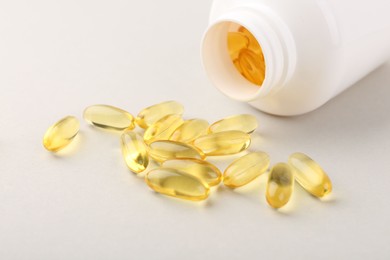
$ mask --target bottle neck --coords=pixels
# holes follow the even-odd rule
[[[282,88],[285,84],[292,76],[295,69],[296,57],[295,44],[292,36],[288,28],[279,17],[266,7],[255,4],[254,5],[242,6],[232,9],[228,12],[223,14],[211,23],[205,34],[203,39],[202,52],[203,64],[208,75],[215,86],[226,95],[234,99],[248,102],[275,92]],[[242,76],[235,67],[229,55],[227,43],[227,36],[233,26],[243,26],[253,35],[261,47],[263,53],[265,65],[265,76],[264,80],[260,86],[254,84]]]

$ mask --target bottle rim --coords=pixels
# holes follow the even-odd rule
[[[276,91],[282,87],[286,81],[290,78],[295,67],[295,46],[291,36],[286,38],[281,31],[285,32],[287,27],[280,29],[280,19],[276,19],[277,22],[271,24],[266,17],[260,13],[258,7],[248,6],[242,6],[231,10],[218,18],[210,24],[203,37],[201,51],[203,65],[208,76],[214,85],[223,93],[229,97],[238,100],[248,102],[253,101]],[[227,47],[227,34],[233,23],[244,27],[251,32],[261,46],[263,53],[266,67],[264,80],[261,86],[256,85],[245,78],[238,72],[231,61]],[[273,16],[273,14],[267,10],[267,16]]]

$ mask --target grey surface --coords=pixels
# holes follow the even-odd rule
[[[200,40],[207,23],[210,1],[86,1],[18,1],[0,1],[0,236],[0,259],[389,259],[390,179],[390,137],[389,100],[390,65],[384,66],[320,109],[307,115],[291,118],[274,117],[259,112],[246,105],[226,98],[211,86],[201,66],[199,51]],[[296,151],[306,152],[322,164],[333,180],[335,193],[324,201],[314,199],[297,186],[291,202],[283,211],[269,209],[264,197],[265,175],[248,187],[234,191],[221,187],[213,191],[209,200],[203,203],[191,203],[160,196],[149,189],[142,180],[128,171],[121,157],[117,135],[97,130],[82,123],[80,137],[65,151],[53,156],[42,148],[42,137],[47,127],[63,116],[70,114],[80,117],[85,106],[97,103],[105,103],[122,107],[136,114],[143,107],[165,100],[178,100],[186,106],[186,118],[201,117],[211,121],[236,113],[251,113],[257,116],[260,124],[251,150],[264,150],[270,153],[273,163],[286,160],[289,154]],[[227,163],[217,162],[222,169]]]

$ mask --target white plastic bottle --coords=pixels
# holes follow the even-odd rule
[[[204,36],[202,46],[202,58],[205,69],[213,84],[226,95],[237,100],[244,101],[265,112],[278,115],[296,115],[305,113],[316,109],[388,60],[390,53],[390,0],[225,0],[214,0],[211,12],[210,25]],[[265,78],[260,87],[243,77],[234,65],[228,53],[226,38],[229,31],[238,26],[243,26],[253,35],[262,48],[265,65]]]

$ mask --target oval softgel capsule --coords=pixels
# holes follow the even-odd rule
[[[198,178],[207,183],[210,187],[218,185],[220,183],[222,178],[222,174],[218,168],[214,165],[206,161],[198,159],[174,159],[172,160],[168,160],[162,163],[162,167],[177,169],[185,172]]]
[[[295,178],[298,183],[306,190],[313,195],[317,197],[322,197],[332,192],[332,185],[331,181],[328,176],[319,164],[312,159],[306,155],[302,153],[295,153],[289,156],[288,161],[290,165],[294,170]]]
[[[241,131],[249,134],[255,131],[258,126],[256,118],[254,116],[247,114],[242,114],[238,115],[235,115],[228,117],[222,119],[210,125],[209,130],[210,133],[214,133],[234,130]]]
[[[166,101],[146,108],[141,111],[140,111],[135,120],[136,120],[137,125],[142,128],[146,129],[162,118],[168,115],[182,115],[184,112],[184,106],[179,103],[175,101]]]
[[[138,134],[130,130],[126,130],[121,136],[121,140],[122,154],[128,168],[132,171],[136,173],[140,173],[144,171],[147,167],[149,163],[149,157],[147,152],[147,148],[142,137]]]
[[[177,169],[167,168],[158,168],[148,172],[145,177],[146,184],[155,191],[162,194],[178,198],[187,200],[196,201],[204,200],[208,198],[210,190],[207,184],[203,182],[199,179],[183,171]]]
[[[251,140],[250,136],[244,132],[240,131],[224,131],[226,132],[213,133],[202,136],[198,138],[194,141],[194,145],[201,150],[208,156],[215,156],[236,154],[241,152],[245,150],[250,146]]]
[[[237,188],[245,185],[249,183],[258,177],[263,174],[268,170],[270,163],[270,159],[268,154],[264,152],[252,152],[234,161],[228,166],[224,172],[223,177],[223,181],[224,185],[233,188]]]
[[[115,130],[134,129],[135,125],[134,122],[134,118],[131,114],[126,111],[116,107],[108,105],[93,105],[86,108],[83,115],[85,121],[94,126],[101,128]]]
[[[170,140],[183,142],[186,143],[191,143],[197,138],[201,136],[206,134],[209,124],[206,120],[200,119],[189,119],[191,120],[187,120],[174,131],[170,138]]]
[[[45,134],[43,140],[43,144],[46,149],[53,152],[56,152],[64,148],[71,143],[78,133],[80,124],[77,118],[73,116],[67,116],[57,122],[48,129]]]
[[[288,164],[284,163],[279,163],[273,166],[269,174],[266,191],[266,199],[269,205],[274,208],[280,208],[287,204],[290,199],[294,186],[294,179],[293,172],[291,168]]]
[[[146,130],[144,134],[144,139],[146,143],[149,143],[156,140],[168,140],[177,128],[183,124],[183,120],[181,116],[182,115],[169,115],[162,118],[153,124],[148,128]]]
[[[153,142],[149,144],[148,150],[149,154],[152,158],[158,162],[163,162],[167,160],[174,159],[180,159],[189,158],[202,159],[206,158],[203,152],[197,148],[191,145],[184,143],[174,141],[166,140],[159,140]]]
[[[243,33],[239,32],[229,32],[227,35],[227,48],[229,52],[230,57],[233,61],[237,61],[241,50],[248,47],[249,45],[249,39]]]

